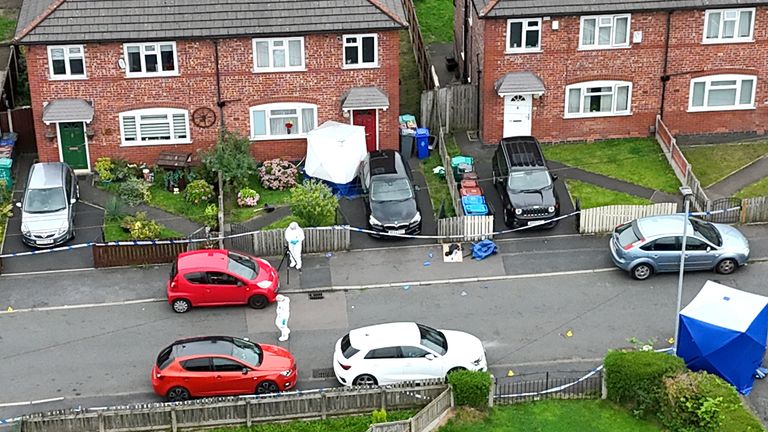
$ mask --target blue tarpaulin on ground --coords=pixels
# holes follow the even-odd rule
[[[677,355],[682,358],[690,369],[695,371],[702,370],[718,375],[731,384],[742,394],[747,394],[751,391],[755,373],[760,366],[765,353],[768,334],[768,298],[728,287],[708,280],[701,291],[680,313]]]
[[[473,244],[472,250],[472,254],[474,259],[481,260],[493,254],[497,253],[497,245],[493,241],[489,240],[483,240]]]

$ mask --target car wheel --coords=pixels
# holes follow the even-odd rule
[[[737,268],[737,264],[735,260],[731,259],[724,259],[718,263],[715,269],[717,273],[724,274],[730,274],[734,272]]]
[[[166,396],[169,402],[179,402],[189,400],[190,396],[189,392],[186,388],[182,387],[173,387],[167,392]]]
[[[467,370],[463,367],[454,367],[448,371],[446,375],[446,379],[447,379],[449,375],[453,373],[454,372]]]
[[[279,389],[276,383],[272,381],[263,381],[258,384],[256,390],[256,394],[263,394],[276,393]]]
[[[177,299],[173,301],[172,306],[173,310],[177,313],[183,313],[188,312],[191,308],[191,304],[188,300],[184,299]]]
[[[631,274],[634,279],[639,280],[645,280],[649,278],[653,273],[653,269],[650,265],[646,264],[638,264],[631,270]]]
[[[378,384],[376,378],[371,375],[367,374],[362,375],[358,376],[353,380],[352,384],[356,386],[374,386]]]
[[[252,308],[257,309],[263,309],[268,303],[268,301],[266,297],[262,295],[254,295],[250,297],[248,301],[248,305]]]

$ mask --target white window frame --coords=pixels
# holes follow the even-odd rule
[[[125,43],[123,44],[125,68],[125,74],[127,78],[144,77],[173,76],[179,76],[179,63],[177,47],[175,41],[163,41],[159,42]],[[174,69],[170,71],[146,72],[145,49],[148,46],[154,46],[158,61],[158,67],[162,70],[162,61],[160,45],[171,45],[173,49],[174,61]],[[140,52],[141,72],[131,72],[128,51],[128,47],[140,47]]]
[[[542,37],[542,18],[529,18],[527,19],[511,19],[507,20],[506,40],[505,53],[515,53],[538,52],[542,51],[541,43]],[[513,23],[521,23],[521,39],[522,47],[514,48],[510,46],[511,38],[511,27]],[[528,30],[534,30],[538,30],[538,38],[536,47],[532,48],[526,48],[526,35]],[[537,22],[537,27],[529,27],[528,24],[533,21]]]
[[[564,118],[581,118],[604,117],[627,116],[632,114],[632,94],[633,86],[632,82],[627,81],[609,80],[602,80],[600,81],[589,81],[572,84],[565,87],[565,95]],[[585,89],[596,87],[612,87],[612,110],[609,112],[584,112],[584,105]],[[618,102],[617,91],[618,87],[628,87],[627,102],[627,109],[622,111],[617,111],[616,107]],[[579,111],[571,114],[568,110],[569,106],[570,90],[580,88],[579,101]]]
[[[737,110],[751,110],[756,109],[755,102],[757,83],[757,77],[754,75],[738,74],[719,74],[700,77],[691,79],[689,90],[689,99],[688,112],[732,111]],[[720,89],[732,88],[735,87],[736,93],[735,98],[736,104],[728,106],[707,106],[710,93],[712,89],[711,83],[714,81],[731,81],[733,80],[737,81],[734,87],[720,87]],[[704,95],[704,106],[693,106],[694,90],[694,84],[703,82],[705,86]],[[752,87],[752,93],[748,104],[740,104],[742,81],[750,80],[753,82]]]
[[[119,124],[120,130],[121,146],[145,146],[158,145],[181,144],[192,144],[190,132],[189,114],[188,110],[173,108],[150,108],[148,109],[141,109],[128,111],[119,113]],[[164,114],[168,117],[168,122],[171,134],[171,139],[165,140],[156,140],[142,141],[141,136],[141,116],[146,115],[159,115]],[[173,118],[174,114],[184,114],[186,128],[185,133],[187,138],[173,138],[174,131]],[[134,117],[136,124],[136,141],[126,141],[124,127],[124,117]]]
[[[256,38],[252,39],[252,65],[254,73],[269,72],[306,71],[305,46],[304,37],[289,37],[287,38]],[[301,65],[297,66],[289,66],[289,41],[299,41],[301,53]],[[268,44],[268,54],[269,66],[265,67],[257,67],[257,51],[256,44],[259,42],[264,42]],[[285,49],[285,56],[286,66],[282,67],[274,67],[274,50]],[[279,48],[274,47],[275,42],[283,42],[283,47]]]
[[[84,45],[54,45],[54,46],[47,46],[49,71],[49,80],[76,80],[87,79],[87,73],[86,66]],[[62,49],[64,52],[65,74],[61,75],[54,75],[52,52],[53,49]],[[80,51],[80,57],[83,63],[83,74],[79,75],[72,75],[70,68],[70,59],[77,56],[71,56],[68,51],[73,48],[78,48]]]
[[[348,69],[379,68],[378,43],[378,34],[371,34],[350,34],[342,35],[342,69]],[[372,37],[374,44],[374,62],[363,62],[363,49],[362,38],[366,37]],[[346,64],[346,47],[357,47],[359,63],[355,64]],[[347,43],[347,38],[357,38],[357,42],[353,43]]]
[[[250,139],[252,141],[279,140],[290,139],[305,139],[308,134],[301,132],[303,127],[302,122],[302,109],[310,108],[314,109],[314,125],[316,129],[318,125],[318,108],[317,104],[285,102],[286,103],[272,103],[253,106],[249,107]],[[298,122],[292,129],[296,131],[295,133],[278,135],[271,134],[270,117],[269,112],[272,110],[280,110],[283,109],[296,109]],[[267,131],[267,135],[255,135],[254,111],[265,111],[265,126]]]
[[[591,50],[618,49],[629,48],[631,44],[630,35],[631,37],[631,14],[613,14],[611,15],[598,15],[582,16],[580,21],[579,40],[579,50]],[[610,44],[606,45],[599,45],[599,27],[606,27],[606,25],[601,26],[600,21],[606,18],[610,18],[611,22],[610,26],[611,30],[610,40]],[[618,44],[614,43],[616,36],[615,30],[616,26],[616,20],[622,18],[627,18],[627,23],[625,39],[626,43]],[[586,45],[583,42],[584,39],[585,21],[589,19],[594,19],[596,24],[594,38],[594,44]]]
[[[754,8],[741,8],[737,9],[714,9],[706,10],[704,17],[704,29],[702,37],[702,44],[718,44],[737,43],[754,42],[754,28],[756,9]],[[736,13],[737,15],[734,30],[734,38],[723,38],[722,34],[724,21],[727,20],[725,16],[727,12]],[[741,37],[737,36],[739,27],[739,21],[742,12],[751,12],[750,33],[748,37]],[[711,13],[720,13],[719,34],[717,38],[707,38],[709,27],[709,18]]]

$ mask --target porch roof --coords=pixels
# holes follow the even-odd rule
[[[495,91],[501,96],[517,94],[536,94],[540,95],[545,92],[545,88],[541,79],[535,74],[529,71],[511,72],[504,75],[495,82]]]
[[[377,108],[388,108],[390,104],[387,96],[379,89],[375,87],[357,87],[349,89],[342,98],[342,110],[364,109]]]
[[[50,102],[44,107],[42,121],[47,124],[61,122],[86,122],[90,123],[93,119],[94,109],[92,105],[87,101],[83,99],[58,99]]]

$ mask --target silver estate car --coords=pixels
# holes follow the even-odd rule
[[[74,225],[75,205],[79,197],[79,190],[75,173],[67,164],[60,162],[36,163],[31,167],[22,202],[18,202],[17,206],[22,209],[21,222],[22,241],[26,244],[33,247],[52,247],[63,243],[74,237],[75,233]]]
[[[643,281],[656,272],[677,272],[680,267],[684,214],[675,214],[640,218],[616,227],[610,241],[610,248],[613,261],[620,268],[630,273],[633,278]],[[711,270],[728,275],[747,263],[750,251],[748,241],[737,229],[727,225],[708,222],[689,216],[686,239],[686,249],[685,270]]]

